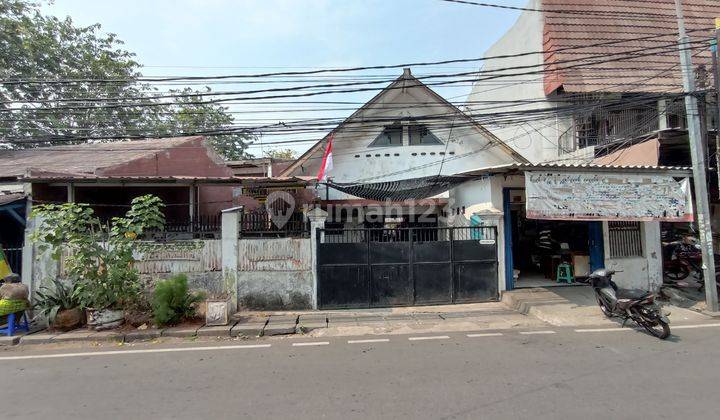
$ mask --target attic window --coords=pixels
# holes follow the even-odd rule
[[[402,146],[402,125],[396,122],[395,124],[385,127],[381,134],[370,144],[370,147],[379,147],[398,146]]]
[[[426,126],[422,125],[412,125],[408,127],[409,135],[409,145],[439,145],[443,144]]]

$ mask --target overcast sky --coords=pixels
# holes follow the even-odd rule
[[[126,43],[126,48],[136,53],[138,61],[146,66],[142,72],[146,75],[209,75],[250,73],[285,69],[359,66],[478,57],[509,28],[518,16],[518,12],[448,3],[437,0],[82,0],[56,0],[53,4],[44,7],[44,11],[60,16],[70,15],[79,25],[101,23],[103,31],[115,33]],[[271,119],[299,118],[301,114],[253,114],[253,122],[249,116],[238,117],[238,124],[255,123]],[[470,90],[469,86],[435,89],[452,102],[463,101]],[[373,91],[360,94],[337,94],[322,96],[324,100],[343,100],[363,102],[374,96]],[[428,72],[474,70],[477,66],[465,64],[413,70],[416,75]],[[345,117],[352,111],[302,112],[302,118]],[[494,3],[522,6],[526,0],[503,0]],[[310,142],[296,144],[294,148],[300,152],[309,147]],[[374,74],[399,75],[401,70],[385,70]],[[232,89],[238,86],[214,85],[213,90]],[[283,139],[273,136],[262,141],[267,142]],[[233,110],[248,109],[234,106]]]

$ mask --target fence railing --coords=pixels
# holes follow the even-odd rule
[[[164,240],[169,239],[216,239],[220,238],[221,232],[221,215],[200,215],[192,218],[182,219],[170,219],[166,220],[164,229],[151,231],[146,236],[150,239]]]
[[[281,217],[272,215],[266,212],[252,212],[240,214],[240,219],[239,234],[241,238],[285,237],[308,237],[310,233],[310,224],[302,213],[292,213],[286,221]]]
[[[427,227],[405,228],[364,228],[342,229],[322,229],[323,235],[322,243],[349,243],[376,242],[384,243],[393,242],[434,242],[468,240],[497,240],[496,227],[490,226],[478,226],[476,227]]]

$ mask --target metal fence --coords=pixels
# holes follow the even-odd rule
[[[221,234],[221,215],[200,215],[192,218],[182,219],[170,219],[166,220],[164,229],[151,231],[146,235],[148,239],[162,240],[183,239],[219,239]]]
[[[293,237],[309,237],[310,231],[310,223],[305,218],[304,213],[293,213],[286,219],[280,215],[275,216],[265,211],[256,212],[242,213],[240,217],[239,237],[244,238],[270,238]]]
[[[323,238],[322,243],[361,243],[366,241],[383,243],[394,242],[431,242],[461,240],[496,240],[496,231],[494,227],[487,227],[480,226],[476,227],[428,227],[406,228],[361,228],[339,229],[323,229]]]

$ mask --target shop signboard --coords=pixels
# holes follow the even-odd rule
[[[525,173],[526,195],[526,217],[533,219],[579,220],[666,221],[679,222],[693,220],[692,204],[688,178],[677,180],[672,176],[605,173],[530,171]]]

